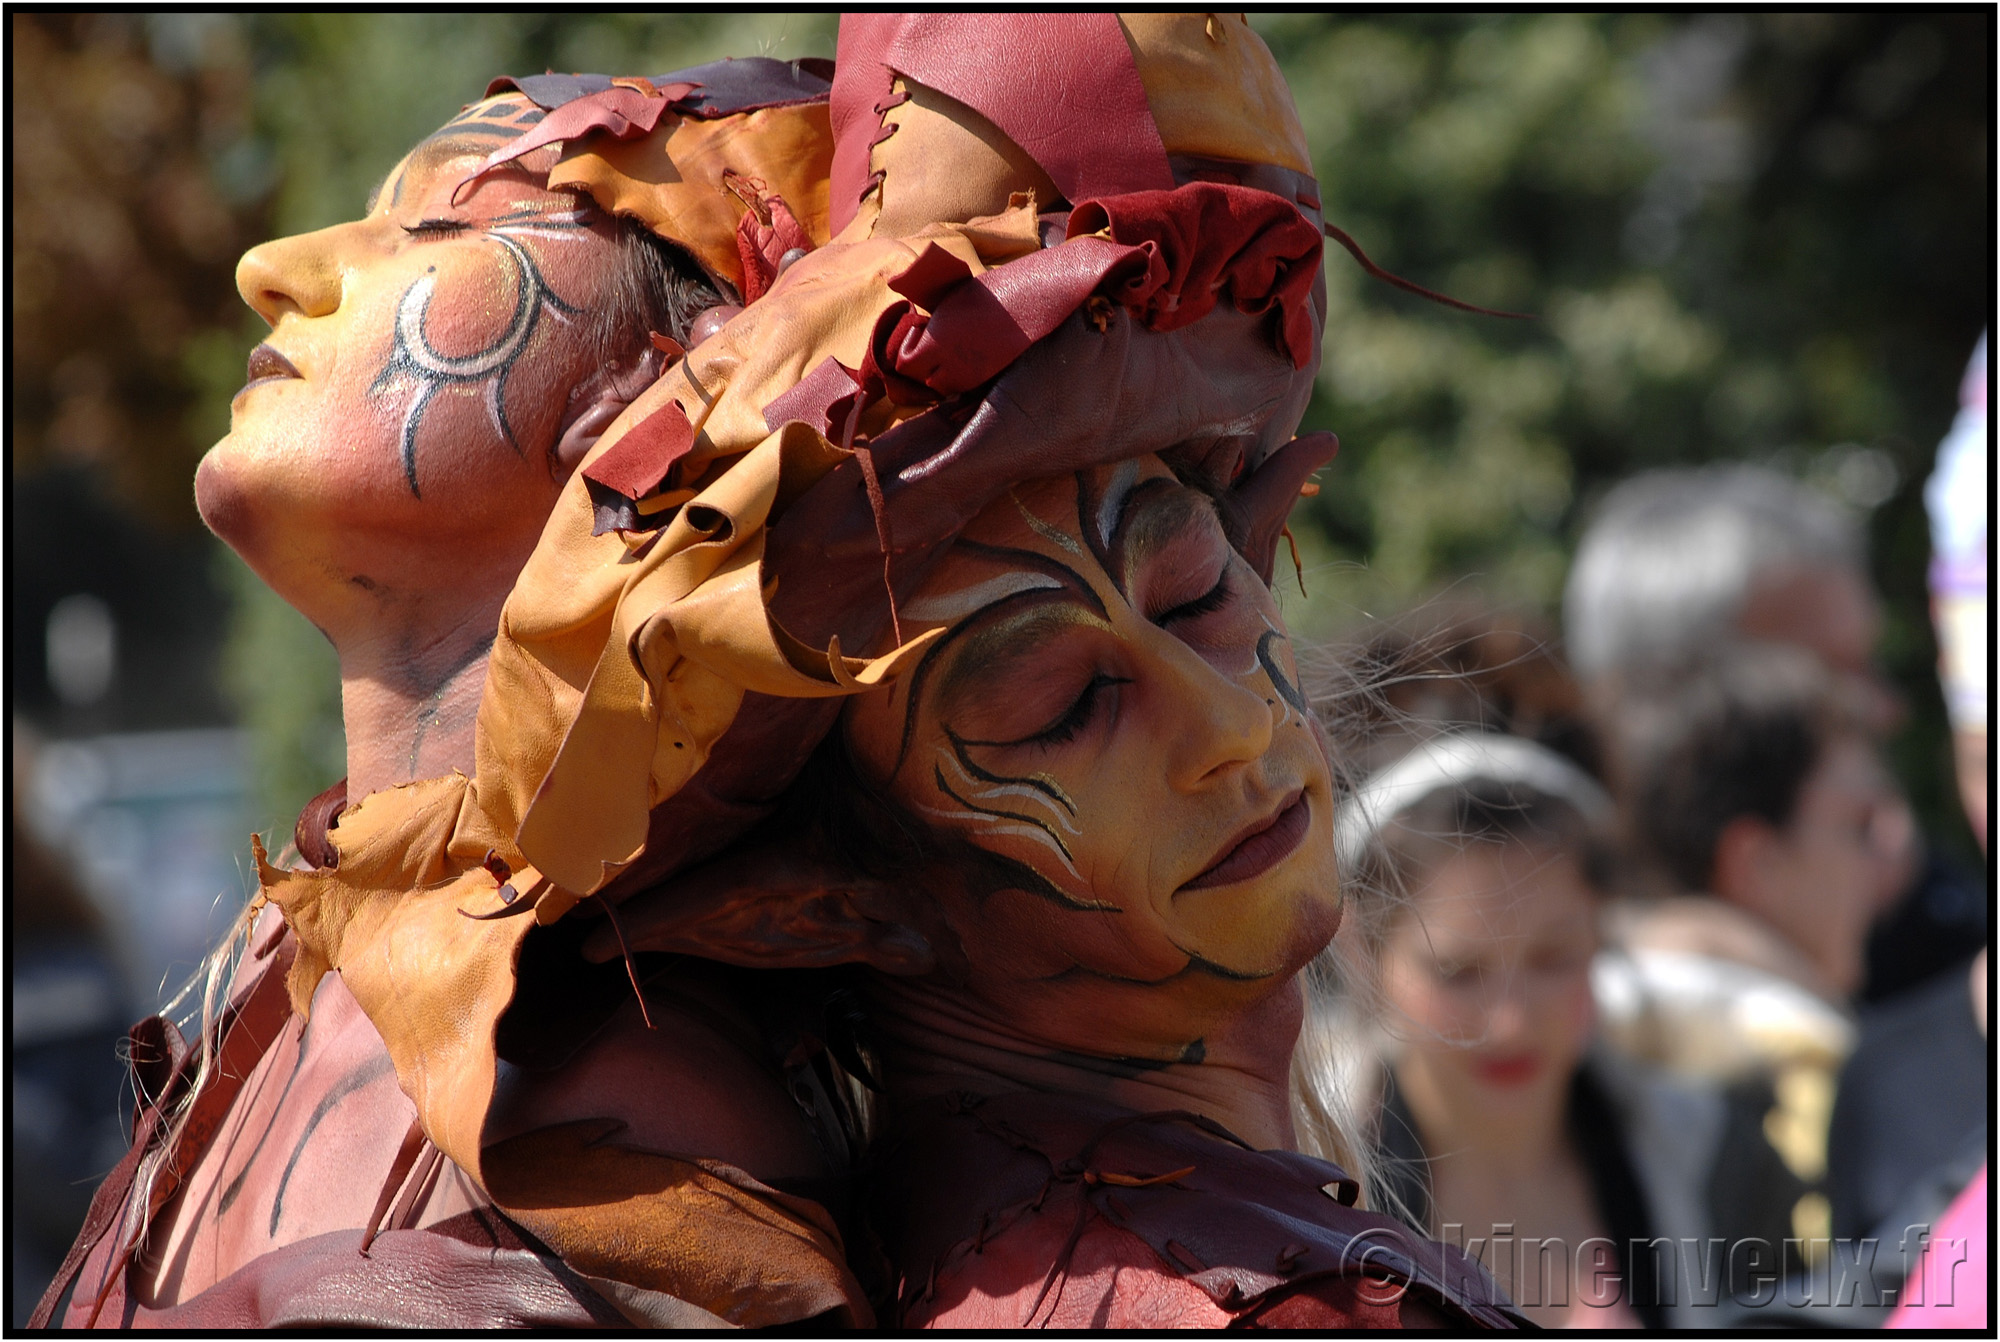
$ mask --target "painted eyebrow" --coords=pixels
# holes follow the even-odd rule
[[[1020,609],[1003,620],[983,619],[977,632],[967,638],[939,678],[937,693],[940,715],[946,714],[964,700],[977,697],[985,688],[1008,681],[1020,664],[1036,657],[1047,639],[1073,627],[1107,628],[1106,622],[1077,609],[1072,594],[1056,589],[1040,589],[1021,594]]]
[[[1113,570],[1121,591],[1129,595],[1133,571],[1188,527],[1202,521],[1212,522],[1223,539],[1227,540],[1215,502],[1205,494],[1171,480],[1157,478],[1140,484],[1127,495],[1127,506],[1121,512],[1112,545]]]
[[[1082,599],[1099,618],[1108,621],[1109,615],[1100,596],[1079,572],[1058,560],[1032,551],[1003,546],[994,546],[961,539],[954,549],[1015,569],[1024,568],[1056,578],[1060,586],[1020,589],[993,601],[962,618],[927,650],[907,679],[904,723],[894,769],[899,770],[908,754],[914,735],[917,712],[927,681],[939,664],[939,656],[996,614],[1040,597],[1039,605],[1059,594]]]

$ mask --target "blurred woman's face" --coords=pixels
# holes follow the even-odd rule
[[[1576,859],[1568,853],[1514,843],[1473,843],[1429,872],[1391,926],[1380,955],[1382,990],[1392,1026],[1404,1041],[1399,1068],[1418,1067],[1441,1100],[1461,1113],[1494,1113],[1567,1084],[1588,1043],[1594,1017],[1589,971],[1597,946],[1597,901]]]
[[[542,118],[539,109],[515,96],[477,103],[420,145],[386,177],[364,219],[255,247],[238,264],[238,290],[273,329],[249,358],[249,382],[233,400],[231,432],[205,457],[197,477],[197,499],[209,525],[263,571],[322,562],[329,544],[347,538],[346,553],[361,552],[366,538],[422,533],[476,551],[531,548],[561,485],[553,452],[571,396],[600,359],[591,318],[618,273],[612,221],[577,197],[543,189],[540,175],[516,163],[485,176],[454,204],[453,188],[480,160]],[[400,576],[338,573],[341,582]]]
[[[926,896],[948,926],[944,961],[995,1018],[1056,1047],[1097,1054],[1196,1059],[1203,1031],[1284,985],[1332,936],[1341,908],[1333,858],[1330,771],[1322,739],[1301,698],[1287,637],[1268,589],[1227,540],[1212,503],[1152,458],[1020,486],[984,512],[901,614],[904,637],[942,626],[948,633],[891,691],[855,699],[844,718],[850,747],[865,773],[936,832],[977,849],[976,862],[955,864]]]

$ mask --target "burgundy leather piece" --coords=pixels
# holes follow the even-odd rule
[[[927,243],[914,261],[898,276],[890,280],[888,287],[925,309],[934,310],[952,289],[972,278],[972,271],[961,259],[934,243]]]
[[[813,242],[781,197],[769,196],[762,203],[771,220],[766,224],[755,210],[747,211],[738,225],[737,242],[745,277],[744,300],[746,304],[755,301],[766,292],[777,277],[782,259],[787,252],[813,250]]]
[[[301,857],[314,868],[324,870],[337,865],[338,853],[326,835],[336,824],[347,803],[347,779],[344,777],[305,804],[295,824],[294,844]]]
[[[1100,288],[1119,303],[1148,292],[1156,263],[1141,250],[1094,238],[1084,238],[1025,256],[959,285],[944,296],[921,329],[909,329],[887,353],[887,367],[944,395],[962,394],[992,379],[1037,341],[1050,333]]]
[[[1329,1279],[1368,1277],[1404,1286],[1439,1308],[1450,1326],[1513,1327],[1522,1321],[1493,1280],[1460,1250],[1418,1237],[1388,1216],[1354,1209],[1332,1196],[1350,1182],[1338,1167],[1293,1152],[1252,1150],[1214,1123],[1183,1113],[1138,1114],[1098,1100],[1037,1092],[986,1097],[954,1096],[906,1116],[903,1131],[877,1149],[878,1181],[865,1196],[893,1267],[901,1316],[917,1312],[940,1272],[951,1268],[979,1290],[981,1266],[970,1258],[1005,1236],[1030,1239],[1028,1258],[1060,1280],[1084,1236],[1129,1237],[1143,1243],[1163,1266],[1203,1290],[1218,1307],[1240,1317],[1290,1296],[1321,1294]],[[982,1295],[1007,1296],[1035,1283],[994,1280]],[[1007,1260],[1018,1267],[1023,1255],[1017,1247]]]
[[[830,122],[834,143],[829,172],[829,227],[836,236],[852,221],[862,198],[871,185],[870,154],[891,89],[892,73],[882,61],[894,26],[879,20],[896,16],[846,14],[841,18],[829,105]]]
[[[833,76],[832,63],[812,57],[788,63],[761,57],[727,59],[651,77],[656,87],[683,82],[695,90],[682,100],[686,115],[714,119],[769,107],[816,101],[827,98]],[[574,100],[612,87],[610,76],[600,74],[549,74],[495,78],[484,91],[487,98],[506,91],[518,91],[542,108],[552,110]]]
[[[454,189],[453,201],[464,187],[497,168],[547,144],[568,141],[599,133],[621,140],[651,133],[668,110],[683,110],[694,85],[677,82],[657,89],[652,94],[624,85],[613,85],[562,104],[523,134],[494,151]]]
[[[338,1231],[299,1241],[262,1255],[218,1284],[176,1305],[150,1308],[120,1291],[100,1321],[130,1328],[166,1328],[196,1331],[316,1327],[443,1328],[454,1332],[498,1328],[598,1328],[626,1326],[626,1317],[553,1256],[498,1216],[466,1213],[430,1228],[384,1231],[361,1253],[362,1230]]]
[[[1072,238],[1108,228],[1115,240],[1126,245],[1154,249],[1165,265],[1166,277],[1150,294],[1121,297],[1129,306],[1144,302],[1147,325],[1169,331],[1207,314],[1225,288],[1239,310],[1252,313],[1279,310],[1278,343],[1301,369],[1317,354],[1318,330],[1311,307],[1311,294],[1324,246],[1318,228],[1306,219],[1291,200],[1252,188],[1213,182],[1193,182],[1169,191],[1145,192],[1081,202],[1071,214],[1067,229]]]
[[[1335,458],[1340,444],[1334,434],[1322,431],[1299,436],[1269,456],[1256,471],[1241,477],[1230,493],[1250,522],[1250,529],[1240,543],[1241,552],[1267,586],[1271,585],[1276,551],[1290,508],[1308,477]]]
[[[1039,164],[1067,199],[1171,188],[1175,181],[1128,43],[1114,13],[1061,13],[1029,12],[843,14],[837,70],[844,73],[851,63],[870,68],[846,86],[837,72],[833,93],[836,146],[832,206],[835,232],[851,220],[866,178],[866,147],[844,164],[841,149],[871,121],[880,122],[872,104],[889,88],[882,66],[949,96],[982,114]],[[842,98],[865,92],[867,106],[842,114]]]

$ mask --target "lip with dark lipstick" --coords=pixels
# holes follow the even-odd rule
[[[1310,820],[1310,805],[1302,788],[1293,793],[1276,814],[1255,824],[1235,837],[1210,866],[1180,888],[1179,893],[1229,885],[1251,879],[1274,867],[1298,847],[1307,833]]]
[[[1539,1074],[1543,1065],[1540,1056],[1531,1051],[1495,1057],[1482,1057],[1473,1062],[1473,1071],[1489,1085],[1509,1087],[1525,1084]]]
[[[248,380],[243,388],[237,393],[239,397],[250,390],[265,383],[285,379],[298,379],[302,376],[292,362],[268,343],[260,343],[251,352],[248,358],[246,371]]]

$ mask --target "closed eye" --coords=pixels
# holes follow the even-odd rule
[[[437,218],[420,220],[416,224],[403,226],[405,232],[413,236],[433,236],[454,234],[466,231],[470,226],[466,221]]]
[[[1099,674],[1092,679],[1074,702],[1057,721],[1024,740],[1021,744],[1058,744],[1073,740],[1090,722],[1104,691],[1115,686],[1131,683],[1129,679]]]
[[[999,748],[1055,745],[1071,741],[1090,724],[1107,689],[1131,683],[1129,678],[1098,674],[1092,678],[1080,693],[1055,721],[1031,734],[1011,740],[986,740],[964,739],[961,744]]]
[[[1197,618],[1223,608],[1229,601],[1232,595],[1226,566],[1212,588],[1205,594],[1154,617],[1153,622],[1164,629],[1176,623]]]

